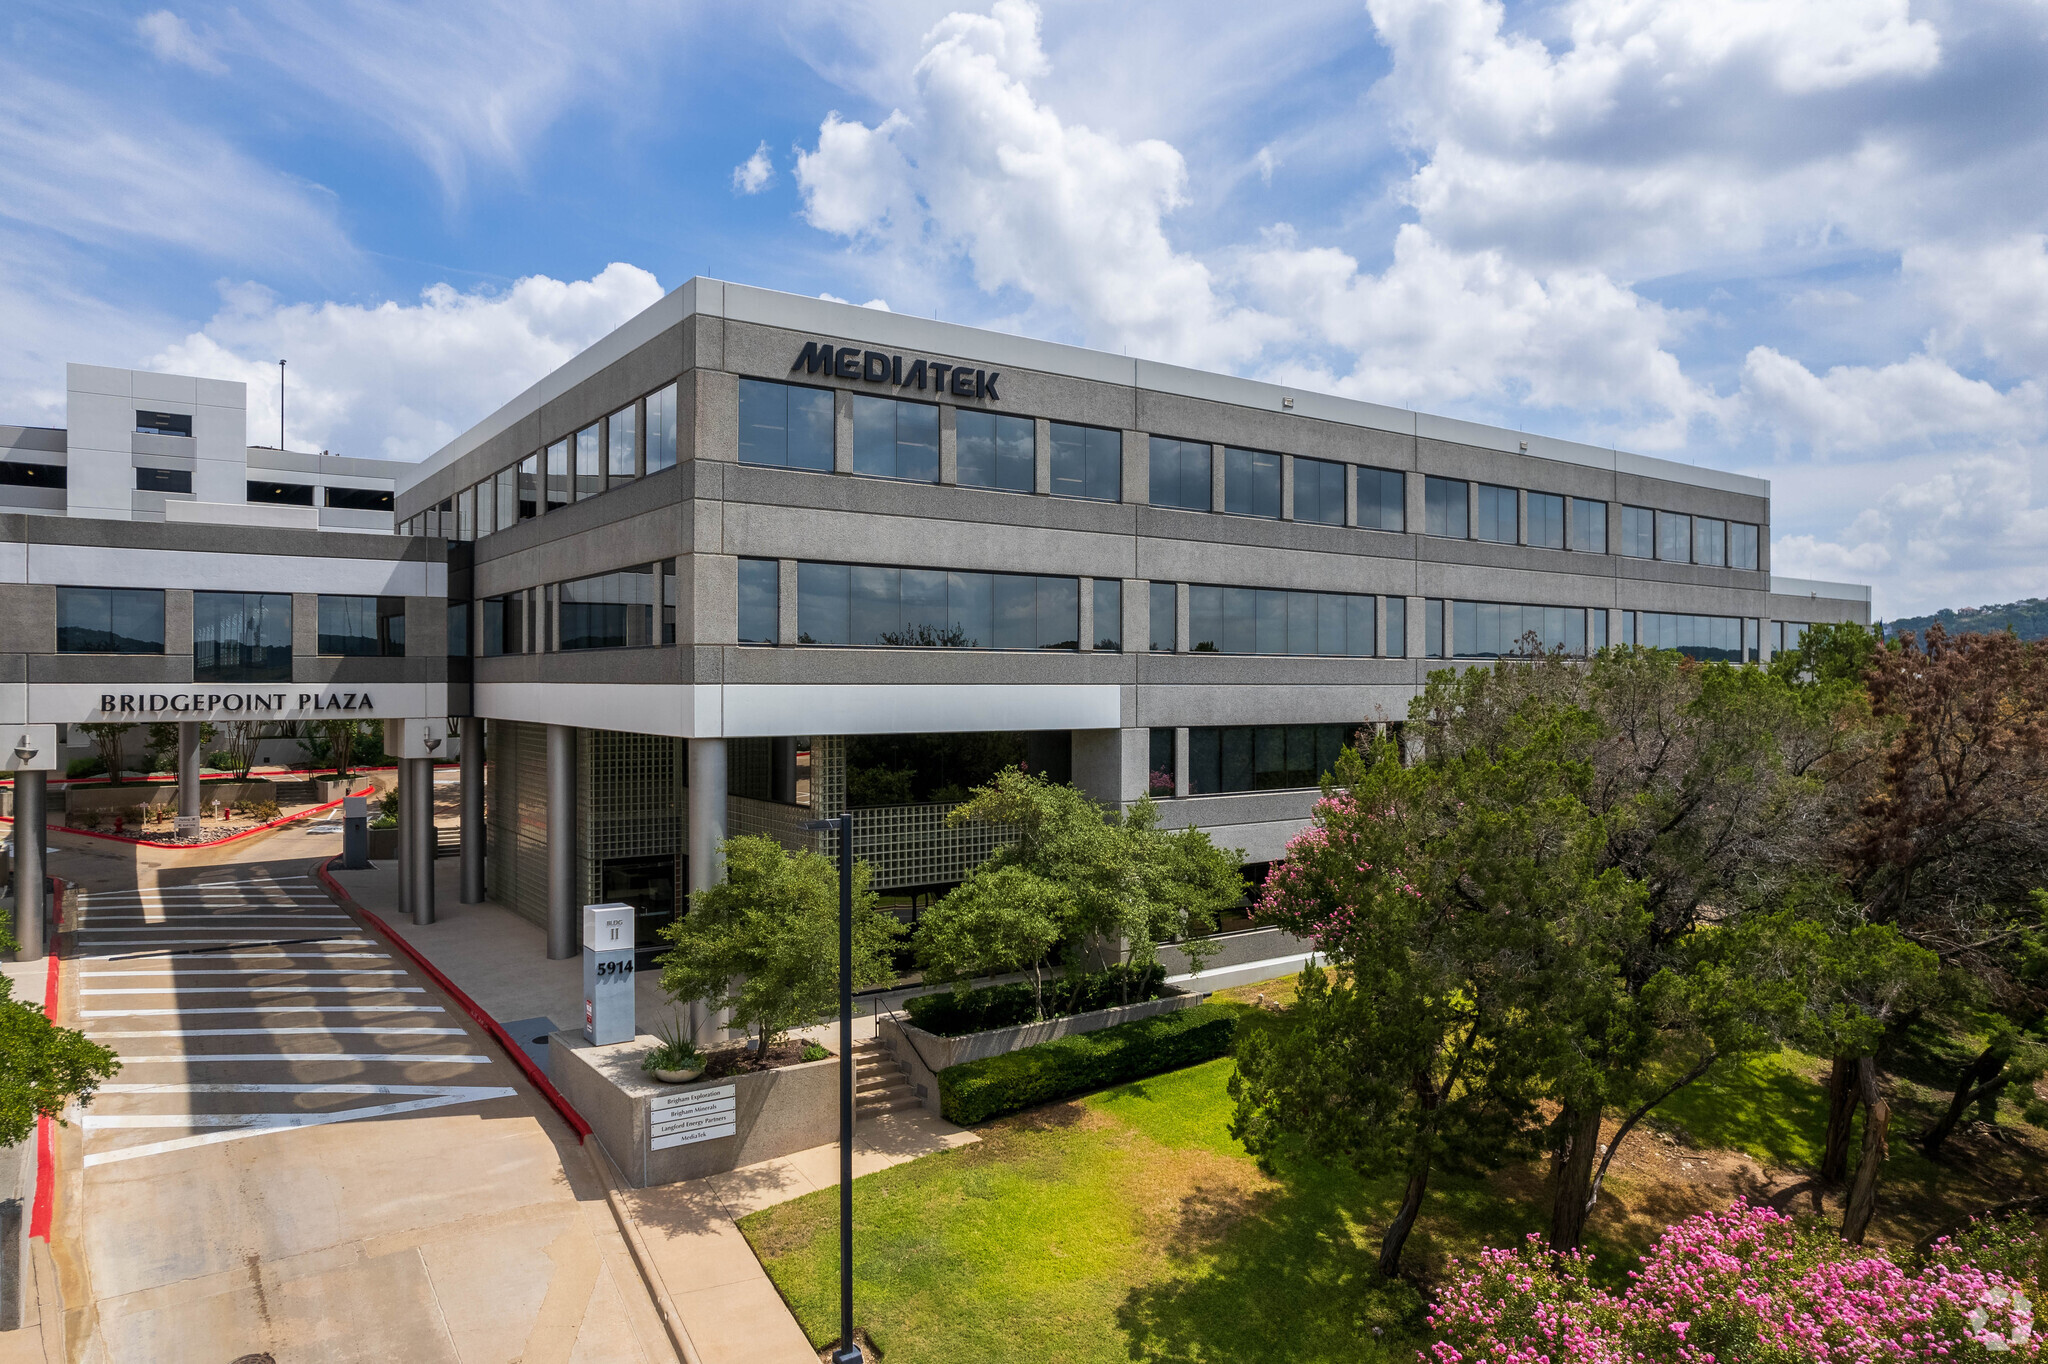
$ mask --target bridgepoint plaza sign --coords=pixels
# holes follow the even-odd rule
[[[234,692],[100,693],[99,712],[111,715],[200,714],[233,714],[272,713],[290,710],[375,712],[371,693],[340,692],[336,693],[299,692],[294,706],[286,705],[292,693],[238,691]]]
[[[926,391],[928,381],[932,391],[959,398],[999,401],[997,388],[1000,372],[924,358],[915,358],[906,366],[905,357],[847,346],[835,347],[831,342],[807,342],[789,372],[823,373],[838,378]]]

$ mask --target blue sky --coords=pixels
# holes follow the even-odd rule
[[[692,273],[846,298],[1548,432],[1772,478],[1779,572],[1874,583],[1884,614],[2042,594],[2048,561],[2048,155],[2048,8],[2032,3],[1922,4],[1898,0],[1586,0],[1510,8],[1477,0],[1180,4],[496,5],[323,4],[131,6],[15,3],[0,58],[0,420],[60,422],[66,359],[246,378],[255,431],[269,430],[276,357],[292,359],[292,445],[416,459]]]

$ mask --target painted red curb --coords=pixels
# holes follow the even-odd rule
[[[39,1115],[37,1127],[37,1163],[36,1190],[31,1212],[29,1236],[48,1241],[54,1213],[54,1144],[51,1118],[47,1114]],[[61,956],[58,943],[53,940],[48,946],[48,964],[44,1010],[46,1015],[54,1024],[58,1011]],[[56,924],[61,932],[64,880],[52,877],[56,910]]]
[[[200,843],[169,843],[133,838],[64,826],[51,826],[52,831],[126,844],[131,846],[173,850],[187,850],[220,846],[307,818],[311,815],[341,805],[340,799],[306,808],[292,815],[279,818],[223,838]],[[354,795],[367,795],[376,789],[371,785]],[[4,816],[0,821],[11,824],[12,816]]]
[[[470,1017],[492,1035],[513,1062],[578,1134],[579,1142],[589,1137],[592,1128],[501,1025],[477,1004],[425,956],[374,913],[355,900],[328,872],[333,857],[316,865],[317,874],[328,889],[369,922],[463,1008]]]

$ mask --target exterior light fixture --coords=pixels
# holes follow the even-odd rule
[[[24,765],[34,759],[40,751],[28,734],[24,733],[20,737],[14,747],[14,753],[18,764]]]
[[[423,742],[425,748],[430,754],[440,747],[441,739],[433,731],[431,725],[423,728],[424,737]]]

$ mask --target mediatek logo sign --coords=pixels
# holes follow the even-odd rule
[[[233,691],[229,692],[194,692],[100,693],[98,710],[105,715],[214,714],[272,714],[289,710],[321,712],[332,711],[375,712],[372,694],[351,692],[318,693],[298,692],[295,705],[287,706],[292,692]]]
[[[825,342],[807,342],[791,367],[791,374],[799,371],[902,388],[930,389],[940,394],[973,400],[1000,401],[997,385],[1001,373],[946,361],[913,356],[906,365],[906,357]]]

